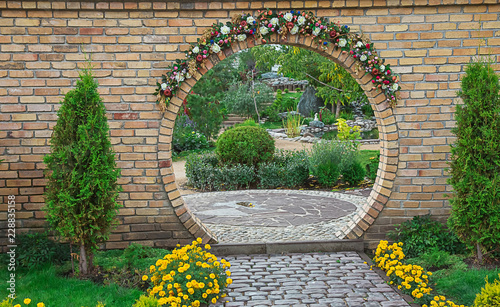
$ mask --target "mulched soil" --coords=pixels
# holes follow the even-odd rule
[[[486,270],[500,269],[500,258],[483,258],[483,263],[479,263],[477,259],[472,257],[464,259],[464,262],[470,267],[468,268],[481,269],[488,269]]]

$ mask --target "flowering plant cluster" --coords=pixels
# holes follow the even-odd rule
[[[198,307],[202,304],[216,303],[218,298],[227,296],[223,291],[232,281],[230,277],[231,273],[226,269],[230,268],[230,263],[222,259],[219,262],[216,256],[208,252],[211,247],[207,244],[202,249],[201,245],[201,238],[199,238],[191,244],[178,249],[174,249],[172,253],[157,261],[156,264],[150,267],[150,276],[144,275],[142,279],[145,281],[150,280],[153,287],[148,290],[149,296],[156,297],[160,305],[173,307],[187,306]]]
[[[9,298],[8,298],[0,302],[0,307],[21,307],[21,304],[17,304],[13,305],[13,299]],[[24,306],[28,306],[31,304],[32,300],[29,298],[25,298],[23,301]],[[36,307],[45,307],[45,304],[42,302],[40,302],[36,304]]]
[[[325,49],[332,45],[336,49],[340,49],[356,60],[358,69],[372,76],[373,89],[379,88],[385,93],[388,103],[395,104],[397,99],[396,94],[400,88],[397,77],[393,75],[390,64],[385,64],[374,49],[373,44],[366,38],[360,35],[351,34],[348,26],[330,22],[325,17],[318,18],[311,12],[300,11],[278,12],[271,10],[260,11],[257,17],[247,14],[234,16],[231,22],[214,24],[186,51],[186,60],[178,60],[172,64],[168,72],[162,76],[162,83],[157,82],[157,102],[168,106],[170,100],[175,94],[183,81],[192,77],[196,71],[204,67],[204,60],[212,54],[216,54],[230,47],[234,42],[243,41],[250,37],[261,39],[263,43],[267,43],[271,35],[275,33],[286,39],[287,34],[310,36],[316,44]]]
[[[422,307],[444,306],[445,307],[466,307],[463,305],[458,305],[442,296],[431,296],[432,288],[429,287],[429,277],[433,272],[425,272],[421,266],[402,263],[405,256],[402,249],[403,243],[397,243],[389,244],[388,241],[381,240],[375,252],[375,257],[372,259],[376,266],[383,270],[390,279],[390,284],[394,284],[405,293],[411,295],[418,302],[427,302]]]
[[[23,306],[21,304],[17,304],[13,305],[13,300],[10,298],[8,298],[0,302],[0,307],[19,307]],[[24,306],[29,306],[32,302],[33,301],[29,298],[25,298],[23,301]],[[42,302],[40,302],[36,304],[36,307],[43,307],[47,306]],[[97,307],[104,307],[105,305],[99,302],[98,303],[96,306]]]

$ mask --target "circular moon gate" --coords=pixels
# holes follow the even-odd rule
[[[284,36],[273,33],[267,43],[295,46],[314,51],[333,61],[348,71],[362,87],[374,111],[380,134],[381,156],[376,180],[366,204],[357,212],[352,221],[345,227],[337,232],[336,236],[343,239],[353,239],[362,238],[364,233],[374,222],[384,208],[390,196],[397,170],[399,149],[398,132],[394,114],[385,94],[379,89],[372,90],[372,76],[356,69],[356,61],[346,53],[331,45],[326,49],[322,48],[316,44],[310,36],[288,34]],[[203,67],[183,82],[171,99],[161,122],[158,146],[158,155],[160,171],[166,192],[177,216],[186,229],[195,237],[201,237],[204,243],[217,241],[215,237],[203,223],[192,214],[184,202],[176,184],[175,177],[171,163],[172,137],[176,116],[183,101],[196,83],[208,70],[227,57],[241,50],[250,48],[263,43],[260,39],[250,37],[243,41],[234,42],[231,47],[207,57]]]

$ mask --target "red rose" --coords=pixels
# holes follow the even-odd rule
[[[369,49],[370,48],[370,44],[366,44],[366,48]]]
[[[390,75],[391,73],[390,69],[389,71],[388,69],[387,74]]]
[[[294,26],[293,22],[288,22],[287,21],[286,26],[290,31]]]
[[[379,74],[379,70],[376,68],[375,67],[372,71],[373,76],[374,75],[378,75]]]
[[[244,27],[248,24],[247,23],[246,21],[241,21],[240,25]]]
[[[197,61],[200,62],[203,60],[203,56],[202,55],[198,55],[196,58]]]
[[[331,30],[329,34],[332,39],[336,37],[337,36],[337,32],[335,30]]]
[[[172,93],[170,89],[165,89],[164,91],[164,95],[167,97],[171,97],[172,95]]]

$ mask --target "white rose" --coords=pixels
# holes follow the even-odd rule
[[[321,30],[319,27],[318,27],[314,28],[314,29],[312,33],[314,36],[318,36]]]
[[[338,45],[341,47],[345,47],[347,43],[347,40],[343,38],[339,39]]]
[[[299,28],[296,24],[290,31],[291,34],[293,35],[298,33],[299,29]]]
[[[199,53],[199,48],[200,47],[196,46],[192,49],[192,52],[196,54]]]
[[[164,90],[167,88],[167,84],[166,83],[162,83],[161,85],[161,89]]]
[[[293,15],[292,14],[288,12],[288,14],[287,12],[284,16],[284,19],[289,22],[293,19]]]
[[[381,88],[383,89],[387,89],[387,85],[383,84]]]
[[[260,32],[262,35],[266,35],[269,31],[267,27],[264,26],[260,28]]]
[[[304,16],[299,16],[297,20],[297,22],[299,25],[303,25],[304,24],[306,20]]]
[[[191,78],[191,74],[188,72],[187,74],[186,72],[186,77],[187,79]]]
[[[381,72],[384,72],[385,70],[385,65],[380,65],[379,69],[380,69]]]
[[[178,81],[176,82],[181,82],[185,80],[184,75],[180,74],[177,74],[175,77],[175,79]]]
[[[252,24],[254,24],[252,23],[256,20],[251,16],[249,16],[246,21],[248,22],[246,23]]]
[[[239,34],[237,37],[238,41],[240,41],[240,42],[245,40],[246,39],[246,35],[244,34]]]
[[[221,51],[221,49],[219,45],[218,44],[214,44],[211,46],[211,50],[213,53],[217,53]]]
[[[359,49],[360,48],[363,46],[363,43],[360,41],[358,41],[356,45]]]
[[[270,21],[270,23],[274,26],[278,25],[279,21],[279,19],[275,17],[276,18],[272,18]]]
[[[362,61],[366,61],[367,60],[367,56],[363,54],[362,56],[361,54],[360,60]]]
[[[397,91],[399,87],[400,86],[396,83],[395,82],[392,86],[393,91]]]
[[[221,33],[224,35],[226,35],[230,33],[231,29],[226,25],[225,25],[221,27]]]

